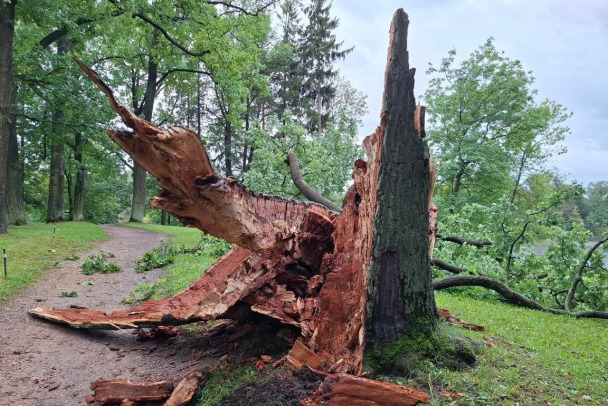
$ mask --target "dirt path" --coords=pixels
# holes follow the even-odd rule
[[[183,339],[163,341],[139,341],[132,331],[105,331],[77,330],[46,322],[29,316],[27,311],[34,307],[62,308],[77,305],[106,312],[125,307],[121,302],[140,283],[149,283],[161,276],[161,271],[155,270],[144,273],[136,273],[134,269],[135,261],[159,244],[161,239],[167,240],[167,236],[125,227],[104,226],[110,238],[88,251],[80,253],[80,259],[76,261],[63,261],[60,268],[53,268],[34,285],[5,302],[0,302],[0,405],[23,406],[62,406],[87,404],[84,397],[92,393],[89,388],[92,381],[101,378],[143,381],[162,379],[178,379],[193,367],[188,365],[196,356],[195,344]],[[84,275],[80,272],[81,263],[91,254],[99,253],[101,249],[117,255],[112,260],[123,268],[123,273]],[[59,293],[77,291],[79,296],[74,298],[60,298]],[[81,284],[93,281],[92,285]]]

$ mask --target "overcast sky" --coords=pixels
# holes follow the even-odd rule
[[[509,58],[521,60],[525,70],[531,70],[536,80],[533,87],[538,90],[538,100],[547,98],[563,105],[575,115],[567,122],[572,131],[566,138],[567,153],[553,160],[552,164],[568,179],[586,183],[608,179],[608,0],[403,0],[334,0],[331,13],[341,21],[336,33],[346,47],[355,46],[354,50],[340,66],[341,72],[355,87],[368,95],[369,114],[365,117],[362,135],[372,133],[379,121],[390,21],[395,10],[402,8],[410,15],[409,38],[410,67],[417,67],[415,92],[417,99],[426,89],[428,79],[425,73],[430,62],[437,66],[450,49],[456,49],[458,58],[465,58],[489,37],[494,37],[496,49],[504,51]]]

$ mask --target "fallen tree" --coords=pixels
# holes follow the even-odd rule
[[[237,245],[215,264],[188,289],[174,297],[158,301],[148,301],[137,307],[108,314],[88,309],[31,309],[31,315],[79,328],[119,329],[181,324],[225,318],[239,319],[257,313],[299,328],[300,336],[286,359],[294,367],[309,366],[327,375],[333,383],[322,397],[336,404],[386,404],[385,399],[400,398],[400,404],[415,404],[429,400],[427,395],[415,390],[348,376],[362,373],[363,352],[368,339],[378,343],[393,343],[409,331],[432,335],[438,319],[433,293],[430,269],[430,248],[434,239],[436,208],[431,202],[432,188],[430,155],[424,139],[424,108],[416,105],[413,92],[415,69],[409,69],[407,45],[408,15],[399,9],[392,20],[381,123],[376,132],[363,141],[368,161],[356,160],[353,174],[354,184],[347,193],[340,215],[319,205],[260,195],[249,191],[234,179],[221,176],[212,166],[205,148],[195,133],[184,127],[160,128],[139,118],[116,100],[112,91],[95,73],[76,58],[78,64],[109,99],[110,105],[130,131],[109,130],[109,136],[143,168],[157,178],[162,190],[151,202],[152,206],[170,213],[185,225],[193,227]],[[358,395],[348,393],[353,385],[369,388]]]

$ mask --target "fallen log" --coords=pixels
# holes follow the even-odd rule
[[[109,380],[99,379],[91,384],[91,388],[94,392],[93,401],[104,403],[122,403],[126,400],[138,402],[163,400],[169,398],[173,390],[173,383],[168,381],[162,381],[146,383],[136,383],[123,379]]]
[[[434,290],[444,290],[452,287],[473,286],[483,287],[494,291],[499,294],[508,302],[514,305],[530,309],[543,311],[555,314],[565,315],[580,318],[593,318],[608,319],[608,312],[598,311],[588,311],[570,312],[565,310],[546,307],[541,305],[513,290],[503,283],[485,276],[454,276],[433,281]]]

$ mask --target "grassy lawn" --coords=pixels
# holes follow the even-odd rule
[[[471,299],[440,292],[436,294],[438,306],[449,309],[454,315],[466,322],[482,325],[486,328],[485,332],[465,332],[467,336],[475,340],[493,343],[486,346],[478,357],[478,366],[468,371],[451,371],[430,366],[417,380],[401,381],[410,384],[418,383],[434,389],[433,404],[478,405],[608,405],[608,322],[604,320],[578,319],[519,308],[501,303]],[[453,401],[437,395],[442,390],[457,393],[464,393],[466,397]]]
[[[94,242],[103,240],[107,238],[106,233],[97,225],[81,222],[57,223],[56,230],[54,224],[33,224],[21,226],[9,226],[8,234],[0,235],[0,250],[6,249],[7,255],[7,262],[8,278],[4,279],[4,270],[0,267],[0,301],[6,300],[10,295],[20,291],[37,280],[37,278],[45,272],[52,272],[52,267],[64,259],[75,256],[77,252],[92,247]]]
[[[125,300],[130,303],[139,298],[149,298],[158,299],[176,294],[184,290],[203,274],[223,253],[229,245],[210,236],[206,236],[198,229],[182,227],[135,223],[126,223],[125,226],[166,234],[170,235],[170,245],[189,249],[201,246],[200,252],[194,253],[184,253],[174,256],[174,263],[165,267],[166,272],[157,283],[149,285],[140,284],[131,297]]]

